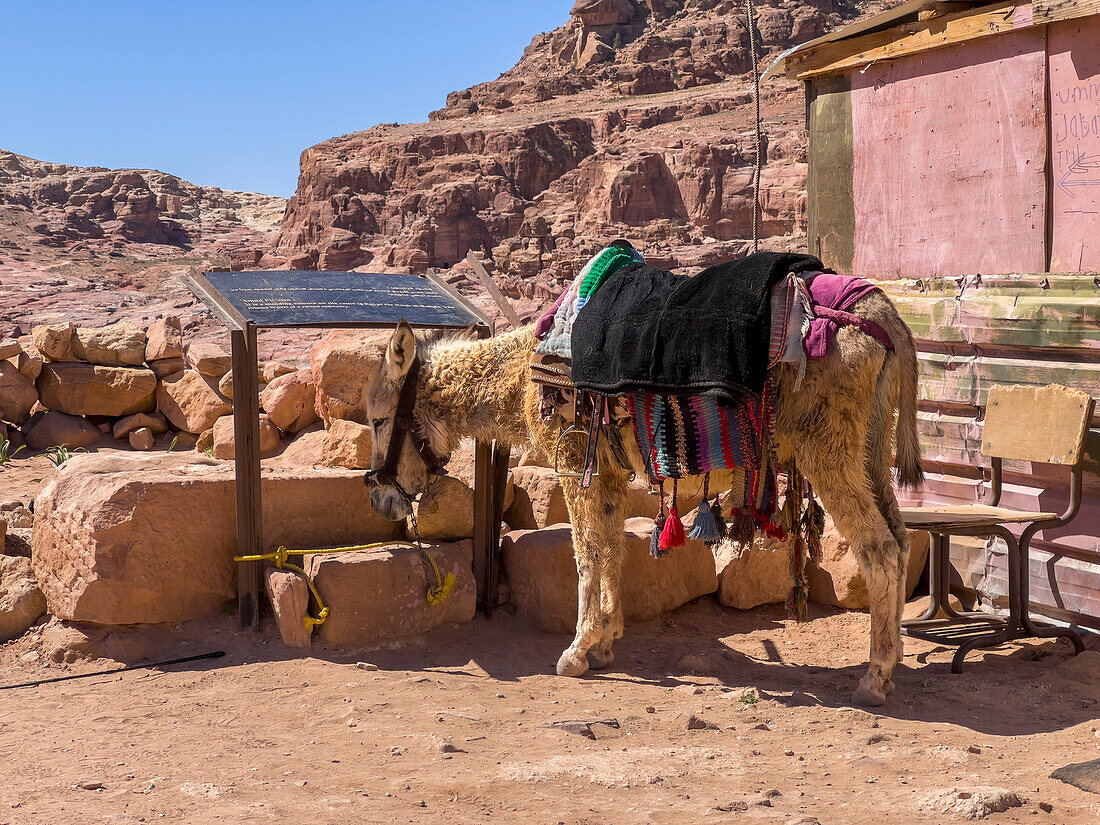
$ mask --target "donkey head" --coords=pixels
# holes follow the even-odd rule
[[[424,491],[430,482],[430,469],[414,445],[414,438],[425,438],[420,411],[410,406],[408,411],[411,415],[402,420],[398,409],[403,390],[415,396],[416,386],[405,387],[406,381],[416,381],[420,376],[409,374],[417,357],[417,342],[410,325],[401,320],[386,349],[381,366],[371,378],[366,395],[366,412],[372,438],[371,471],[373,475],[370,494],[372,507],[386,519],[400,520],[411,514],[411,500]],[[394,438],[394,427],[398,428],[398,438]],[[396,458],[390,456],[391,450],[398,452]]]

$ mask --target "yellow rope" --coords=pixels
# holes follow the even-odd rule
[[[456,583],[456,578],[454,574],[443,576],[434,559],[424,548],[411,542],[396,540],[335,548],[302,550],[290,550],[282,546],[272,553],[238,556],[233,557],[234,562],[249,562],[272,561],[277,569],[287,569],[301,576],[305,581],[310,592],[318,604],[319,610],[316,618],[307,614],[302,621],[307,629],[324,623],[330,613],[329,609],[324,603],[310,576],[302,568],[287,561],[290,555],[307,555],[349,552],[394,547],[402,547],[420,550],[434,576],[435,584],[427,584],[426,599],[429,605],[438,606],[448,599]]]

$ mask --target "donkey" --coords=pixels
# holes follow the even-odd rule
[[[897,465],[901,484],[914,487],[923,480],[916,426],[917,364],[913,336],[888,298],[878,290],[861,298],[852,311],[879,324],[893,342],[893,353],[856,327],[842,327],[824,358],[809,361],[801,386],[795,391],[795,368],[784,363],[778,367],[775,436],[777,458],[785,463],[793,459],[822,499],[825,508],[856,553],[868,587],[871,625],[869,667],[853,694],[855,704],[881,706],[893,689],[892,672],[902,656],[900,624],[910,543],[893,490],[890,458],[897,412]],[[373,440],[372,471],[388,470],[375,479],[371,502],[383,517],[399,520],[411,513],[411,501],[430,485],[432,470],[453,453],[464,436],[527,447],[546,457],[552,455],[562,426],[540,418],[539,391],[530,379],[530,355],[537,341],[530,326],[479,342],[467,336],[432,336],[418,341],[408,323],[400,322],[367,386],[366,409]],[[624,632],[620,587],[625,546],[624,503],[630,471],[614,460],[602,438],[599,473],[586,490],[575,477],[561,479],[573,530],[574,553],[579,574],[579,603],[576,636],[557,662],[558,675],[575,676],[608,666],[613,661],[612,644]],[[576,471],[583,465],[583,443],[567,438],[559,458],[565,469]],[[636,446],[632,452],[636,472],[645,472]]]

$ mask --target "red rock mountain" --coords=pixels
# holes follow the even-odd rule
[[[0,337],[9,336],[36,323],[70,319],[92,327],[125,316],[138,321],[189,305],[190,296],[171,275],[190,266],[223,269],[235,260],[238,265],[254,264],[258,257],[253,250],[269,245],[274,239],[286,202],[283,198],[199,186],[158,171],[88,168],[43,162],[0,150]]]
[[[665,266],[698,267],[746,253],[751,235],[753,169],[755,158],[749,34],[742,0],[577,0],[565,26],[535,37],[516,66],[493,81],[451,94],[427,124],[387,125],[329,140],[303,151],[299,183],[274,246],[261,263],[266,267],[337,269],[402,267],[415,270],[453,266],[471,249],[486,259],[511,297],[533,299],[528,308],[554,294],[593,250],[622,235],[637,242],[650,260]],[[762,98],[767,159],[761,177],[763,216],[761,231],[771,249],[805,244],[805,145],[802,87],[786,81],[767,81]],[[861,11],[843,0],[771,0],[757,9],[757,41],[761,70],[778,50],[820,34]]]

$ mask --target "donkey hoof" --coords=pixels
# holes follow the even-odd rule
[[[611,665],[615,658],[613,651],[609,648],[604,652],[594,648],[587,653],[588,660],[592,668],[598,670],[604,669]]]
[[[589,668],[588,660],[583,656],[577,657],[567,651],[562,654],[557,663],[556,671],[559,676],[578,677],[586,673]]]
[[[887,699],[887,693],[882,691],[878,691],[860,684],[853,693],[852,699],[852,703],[857,706],[864,707],[878,707],[884,705]]]

